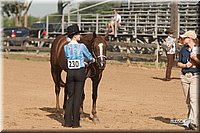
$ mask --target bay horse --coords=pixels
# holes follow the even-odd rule
[[[96,61],[94,63],[86,65],[86,78],[90,78],[92,81],[92,101],[93,99],[92,109],[93,121],[97,121],[99,120],[97,116],[96,105],[98,86],[102,77],[102,73],[106,66],[106,59],[107,35],[103,36],[98,35],[94,32],[93,34],[90,34],[82,36],[80,42],[84,43],[88,49],[91,54],[92,54]],[[66,83],[64,83],[61,77],[61,74],[63,70],[67,73],[67,69],[66,58],[64,52],[64,45],[65,45],[69,42],[66,35],[60,35],[53,41],[50,53],[50,57],[51,71],[52,77],[55,84],[56,104],[56,111],[60,111],[59,99],[59,95],[61,87],[65,87],[64,94],[64,100],[63,109],[65,109],[65,105],[67,94]],[[83,103],[85,96],[84,92],[83,91],[82,103],[80,109],[80,116],[84,118]]]

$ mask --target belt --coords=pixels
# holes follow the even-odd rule
[[[185,77],[189,78],[193,76],[200,75],[200,72],[192,73],[193,72],[188,72],[182,75],[187,76]]]

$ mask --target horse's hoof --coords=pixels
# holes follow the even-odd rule
[[[57,108],[55,111],[56,114],[60,112],[59,108],[58,110]]]
[[[94,117],[92,120],[95,124],[100,122],[98,118]]]
[[[62,109],[56,109],[55,112],[55,114],[64,114],[64,110]]]
[[[79,119],[82,121],[86,121],[86,118],[82,117]]]
[[[80,116],[80,118],[85,118],[85,117],[84,113],[81,113]]]

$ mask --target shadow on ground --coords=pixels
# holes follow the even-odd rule
[[[153,79],[165,81],[167,80],[165,78],[155,77],[152,77]],[[170,81],[175,80],[180,80],[180,78],[174,77],[172,77]]]
[[[46,107],[42,107],[44,108],[38,108],[41,110],[49,113],[47,116],[52,119],[57,121],[63,125],[64,123],[64,111],[65,110],[61,109],[58,111],[54,108]],[[80,118],[89,118],[87,119],[92,120],[92,117],[91,119],[90,114],[84,112],[83,116]]]
[[[170,120],[174,118],[167,118],[160,116],[156,116],[158,117],[150,117],[150,119],[154,119],[155,120],[160,121],[167,124],[173,124],[169,122],[171,121]],[[192,130],[188,128],[178,124],[175,124],[175,125],[185,128],[185,130]]]

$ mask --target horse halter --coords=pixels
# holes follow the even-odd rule
[[[97,64],[98,64],[99,68],[100,69],[104,69],[105,67],[107,57],[104,55],[103,54],[103,46],[104,44],[103,43],[99,43],[98,45],[100,50],[100,55],[97,56],[94,51],[94,41],[92,44],[92,53],[95,59]]]

